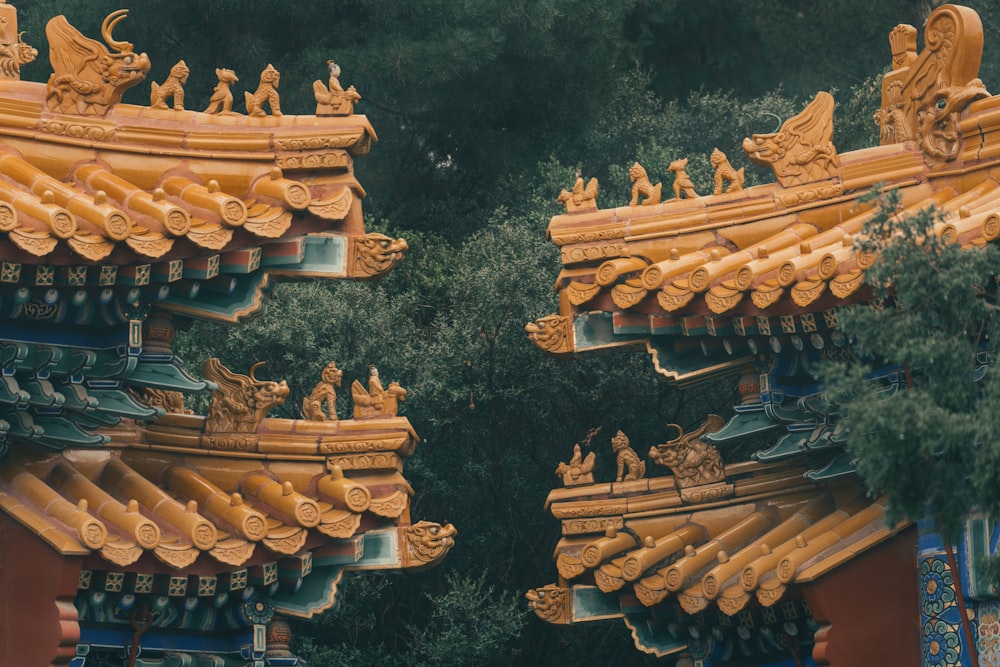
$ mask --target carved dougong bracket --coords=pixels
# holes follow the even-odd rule
[[[205,425],[205,432],[254,433],[270,408],[284,402],[290,391],[286,381],[258,381],[254,376],[254,372],[263,362],[256,364],[251,368],[249,376],[235,374],[221,364],[217,358],[209,358],[201,368],[204,378],[218,384],[219,388],[213,393],[209,413]]]

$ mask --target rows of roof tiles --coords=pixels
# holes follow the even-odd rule
[[[632,256],[608,259],[593,269],[564,270],[563,290],[573,307],[673,312],[700,310],[694,300],[702,298],[706,310],[716,314],[733,314],[747,309],[738,307],[748,298],[760,313],[787,294],[798,307],[807,307],[828,291],[840,299],[848,299],[863,283],[864,272],[875,258],[859,250],[858,243],[864,224],[875,215],[871,208],[855,209],[854,213],[805,222],[799,216],[779,220],[778,229],[755,236],[749,233],[739,239],[742,247],[721,235],[712,237],[709,245],[684,252],[683,234],[676,243],[662,242],[656,247],[637,244]],[[997,180],[989,177],[962,194],[950,188],[932,191],[926,185],[905,191],[905,216],[933,206],[945,215],[934,229],[941,237],[970,247],[1000,238],[1000,191]],[[657,252],[667,256],[657,260]]]
[[[103,449],[43,457],[18,452],[0,474],[0,507],[62,553],[84,555],[93,552],[119,567],[131,564],[147,553],[172,568],[186,568],[205,555],[226,566],[243,566],[260,546],[277,555],[294,555],[304,548],[312,535],[323,535],[322,539],[352,537],[368,516],[370,524],[406,516],[412,490],[397,470],[381,470],[348,477],[338,466],[327,467],[321,462],[304,461],[276,463],[251,460],[212,463],[209,459],[168,454],[155,455],[147,451]]]
[[[765,607],[779,602],[790,587],[813,580],[901,530],[906,524],[889,527],[885,521],[885,499],[869,500],[855,481],[826,491],[777,496],[734,505],[706,503],[681,512],[653,517],[637,513],[624,516],[622,528],[611,528],[601,537],[564,537],[556,549],[557,566],[563,585],[597,586],[603,593],[628,592],[647,608],[674,598],[685,612],[693,615],[713,604],[729,616],[742,611],[753,600]]]

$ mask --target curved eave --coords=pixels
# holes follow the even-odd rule
[[[928,167],[918,146],[910,141],[841,154],[835,177],[791,187],[775,184],[752,187],[739,192],[670,201],[654,205],[573,212],[552,218],[547,234],[561,250],[564,267],[555,285],[560,297],[560,312],[545,319],[561,318],[564,337],[534,341],[546,352],[566,356],[612,347],[645,344],[659,373],[681,383],[733,371],[755,354],[754,345],[836,346],[837,308],[869,298],[864,272],[875,258],[859,253],[857,242],[872,211],[857,200],[877,184],[898,190],[909,213],[934,205],[946,216],[935,230],[942,238],[972,249],[1000,238],[1000,189],[996,180],[998,97],[991,97],[970,104],[960,123],[964,144],[956,161]]]
[[[650,491],[618,485],[593,485],[557,490],[560,500],[550,504],[553,515],[563,518],[565,535],[555,550],[560,582],[528,592],[529,605],[543,621],[567,624],[621,618],[632,629],[637,648],[661,656],[683,650],[690,640],[683,626],[697,615],[699,625],[742,613],[758,614],[759,610],[801,596],[795,589],[823,577],[904,529],[907,524],[887,525],[884,518],[885,499],[868,500],[857,481],[805,490],[788,488],[751,501],[730,499],[727,503],[701,502],[693,506],[669,508],[661,502],[657,511],[647,502],[654,480],[649,480]],[[669,628],[656,619],[678,615],[679,628]],[[586,512],[586,503],[604,507],[595,514]],[[573,531],[586,524],[583,533],[565,534],[568,525]]]
[[[63,555],[96,555],[112,568],[130,565],[147,553],[169,568],[184,569],[198,561],[203,568],[223,570],[259,560],[262,554],[278,559],[364,535],[392,535],[392,548],[372,542],[368,560],[352,559],[347,565],[354,569],[423,567],[433,563],[415,561],[407,556],[405,531],[409,529],[409,498],[412,492],[393,458],[357,457],[333,476],[323,456],[280,455],[278,451],[239,458],[212,456],[212,452],[152,451],[139,447],[120,449],[68,449],[58,455],[44,455],[28,450],[14,450],[0,480],[0,507]],[[435,556],[434,562],[446,553],[447,547]]]

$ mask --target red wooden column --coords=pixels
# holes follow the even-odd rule
[[[74,599],[78,587],[82,561],[81,557],[64,557],[34,534],[10,518],[7,514],[0,512],[0,665],[46,666],[59,666],[68,664],[75,655],[80,629]]]
[[[820,626],[815,635],[813,657],[820,666],[851,667],[919,666],[921,662],[921,644],[916,543],[916,528],[910,527],[884,543],[847,562],[813,583],[803,585],[802,590],[813,617]]]

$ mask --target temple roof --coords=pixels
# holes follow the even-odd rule
[[[203,112],[182,108],[187,69],[181,60],[163,85],[153,82],[150,107],[120,103],[124,89],[142,83],[150,66],[145,54],[133,54],[132,45],[114,40],[110,32],[126,15],[119,11],[105,22],[104,37],[111,49],[78,33],[62,16],[48,23],[53,74],[48,83],[20,81],[16,62],[0,78],[0,316],[24,318],[16,303],[40,303],[43,311],[112,299],[126,307],[139,302],[186,315],[232,321],[260,309],[262,293],[273,280],[317,277],[367,279],[380,276],[402,258],[406,241],[365,232],[360,201],[366,193],[353,174],[353,158],[366,154],[377,137],[365,115],[353,114],[353,103],[361,98],[351,87],[344,105],[330,106],[324,83],[316,81],[317,115],[282,115],[274,83],[280,75],[272,67],[261,73],[261,90],[271,92],[262,105],[248,92],[247,115],[232,110],[232,93],[225,108],[215,103]],[[136,71],[111,77],[100,68],[121,61]],[[217,94],[236,80],[232,72],[220,68]],[[5,4],[0,11],[16,35],[16,12]]]
[[[892,67],[883,78],[881,107],[875,113],[880,146],[839,154],[834,143],[834,99],[823,91],[775,132],[750,136],[742,142],[746,159],[772,172],[775,182],[745,188],[745,167],[736,168],[720,150],[711,151],[715,189],[691,181],[684,157],[669,164],[674,197],[638,162],[629,169],[633,193],[628,205],[598,208],[598,181],[581,177],[558,197],[567,212],[551,219],[547,234],[561,251],[562,268],[555,284],[560,310],[525,326],[531,341],[549,353],[566,356],[616,346],[645,344],[659,372],[679,384],[736,375],[740,401],[728,419],[709,414],[691,434],[674,424],[678,437],[637,454],[621,430],[610,440],[618,468],[616,482],[594,481],[596,452],[585,453],[595,429],[555,471],[565,487],[552,490],[545,505],[563,529],[554,553],[558,582],[527,593],[530,606],[541,619],[558,624],[624,618],[640,649],[660,656],[687,651],[703,658],[712,637],[749,660],[821,641],[804,599],[825,582],[838,581],[835,571],[891,539],[908,524],[886,522],[886,498],[868,498],[848,450],[836,401],[825,394],[815,367],[824,359],[851,356],[850,343],[840,328],[838,308],[873,298],[865,274],[878,258],[866,248],[866,224],[879,213],[873,190],[893,190],[900,205],[889,216],[905,216],[933,208],[940,214],[930,232],[967,250],[1000,239],[1000,97],[990,96],[978,74],[984,32],[978,14],[967,8],[943,4],[927,20],[923,50],[917,51],[917,28],[901,25],[891,32]],[[869,373],[881,399],[891,400],[905,385],[900,368],[882,367]],[[654,464],[668,467],[670,475],[646,477]],[[984,352],[974,373],[981,378],[988,361]]]
[[[836,343],[837,308],[871,298],[863,279],[876,257],[860,250],[865,225],[876,213],[869,195],[873,188],[896,190],[907,215],[934,206],[944,217],[933,229],[943,239],[973,248],[1000,238],[997,150],[1000,97],[991,97],[977,76],[982,45],[982,25],[974,11],[951,5],[937,9],[925,31],[946,30],[956,47],[946,48],[932,38],[918,55],[914,28],[901,26],[893,34],[913,32],[912,44],[901,50],[883,84],[883,107],[876,115],[883,145],[841,154],[834,145],[834,103],[831,95],[822,92],[798,115],[785,121],[778,133],[752,135],[743,144],[747,159],[772,171],[777,182],[744,188],[744,177],[718,149],[711,154],[716,177],[714,193],[698,197],[684,169],[686,159],[671,163],[676,196],[668,201],[641,164],[632,165],[633,197],[629,205],[598,209],[596,180],[585,186],[582,178],[560,196],[568,211],[552,219],[547,234],[560,249],[563,267],[554,287],[560,296],[559,312],[527,325],[529,336],[542,349],[558,355],[622,345],[646,344],[660,372],[683,383],[747,364],[764,336],[777,346],[804,345],[821,349]],[[920,82],[938,78],[930,88]]]
[[[409,511],[412,488],[402,475],[402,458],[412,453],[417,438],[405,417],[387,417],[325,422],[265,418],[257,435],[206,433],[206,417],[170,412],[147,426],[132,421],[100,430],[111,442],[97,449],[70,448],[53,455],[26,448],[15,448],[0,471],[0,508],[63,555],[84,557],[87,571],[114,572],[126,571],[167,579],[195,568],[200,574],[217,576],[234,571],[330,551],[353,554],[352,558],[337,557],[338,570],[423,568],[435,564],[453,545],[454,528],[426,522],[411,523]]]
[[[802,466],[747,463],[726,466],[724,478],[714,483],[687,485],[683,478],[659,477],[607,484],[588,484],[553,490],[546,503],[550,511],[561,522],[563,535],[553,553],[560,581],[528,593],[529,604],[539,617],[554,624],[625,618],[640,648],[660,656],[685,650],[698,632],[653,630],[648,619],[673,618],[684,627],[692,625],[704,632],[729,624],[724,617],[746,614],[761,616],[762,610],[800,600],[796,587],[815,580],[884,541],[907,526],[905,522],[889,526],[885,520],[885,499],[868,499],[861,484],[853,477],[817,484],[805,478]]]

